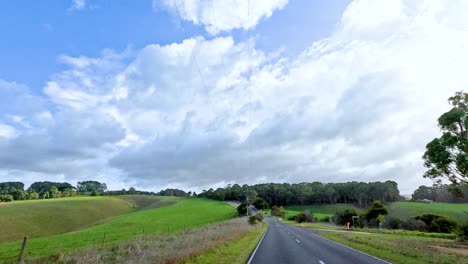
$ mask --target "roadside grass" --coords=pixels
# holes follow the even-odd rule
[[[445,263],[449,264],[458,263],[468,263],[468,246],[457,243],[453,240],[418,236],[387,234],[378,234],[372,233],[364,234],[362,233],[330,232],[320,234],[324,237],[354,248],[378,257],[384,259],[397,263],[419,264],[422,263],[435,263],[440,264]]]
[[[13,241],[22,239],[24,235],[34,238],[59,234],[72,231],[89,226],[97,222],[111,217],[136,211],[140,207],[138,203],[129,197],[122,199],[119,197],[79,197],[25,201],[20,201],[2,204],[0,206],[0,224],[1,228],[0,237],[0,243]],[[149,204],[159,200],[154,197],[148,196],[140,199],[148,200]]]
[[[386,229],[378,230],[380,229],[359,228],[354,228],[349,231],[365,232],[372,233],[391,234],[400,235],[417,236],[428,237],[446,239],[454,239],[458,236],[457,235],[453,233],[434,233],[426,232],[414,231],[398,229]]]
[[[268,222],[264,221],[261,225],[259,224],[250,230],[245,234],[238,236],[232,240],[226,243],[216,246],[205,253],[199,256],[193,258],[186,262],[188,264],[206,264],[215,263],[238,264],[242,264],[246,263],[251,254],[254,250],[265,231],[268,226]]]
[[[428,214],[436,214],[450,217],[455,220],[460,224],[465,224],[468,220],[468,203],[431,203],[433,204],[414,202],[395,202],[388,205],[389,215],[392,216],[404,219],[412,218],[419,215]]]
[[[255,247],[256,243],[261,236],[267,225],[261,225],[253,226],[248,224],[246,217],[229,220],[209,225],[199,228],[180,230],[176,232],[140,236],[130,240],[106,246],[95,247],[67,255],[59,254],[55,254],[45,257],[27,260],[26,263],[36,264],[37,263],[74,263],[78,264],[85,263],[95,263],[99,264],[110,263],[138,263],[142,264],[153,263],[245,263],[251,251]]]
[[[228,219],[235,216],[235,209],[231,206],[223,202],[192,198],[177,198],[161,197],[159,198],[170,202],[178,201],[175,204],[164,207],[133,212],[107,219],[104,223],[80,230],[63,234],[32,239],[28,241],[25,255],[29,257],[42,256],[49,255],[55,253],[68,253],[75,250],[83,249],[90,246],[103,245],[133,238],[142,234],[149,234],[165,232],[175,232],[184,229],[191,228]],[[14,260],[18,255],[21,245],[21,241],[0,244],[0,261]]]

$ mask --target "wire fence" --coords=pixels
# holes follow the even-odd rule
[[[22,253],[23,239],[17,241],[0,244],[0,263],[21,263],[21,259],[20,254],[25,259],[37,257],[46,257],[55,254],[62,254],[92,247],[101,249],[121,241],[148,235],[153,235],[187,231],[195,228],[199,228],[207,224],[192,225],[190,226],[182,225],[171,225],[146,228],[143,226],[136,227],[129,231],[115,232],[115,230],[103,231],[84,231],[72,232],[49,237],[28,238],[23,252]],[[127,226],[122,229],[128,229]]]

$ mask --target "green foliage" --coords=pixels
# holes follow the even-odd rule
[[[380,216],[378,215],[387,215],[388,213],[388,212],[385,206],[379,201],[374,201],[374,202],[371,208],[367,211],[366,216],[367,221],[371,221],[372,219],[376,219]]]
[[[262,198],[258,197],[259,198],[256,198],[253,204],[258,210],[263,210],[268,208],[269,206],[267,202]]]
[[[107,190],[107,187],[105,183],[101,183],[96,181],[81,181],[83,182],[78,182],[77,187],[78,188],[76,188],[79,193],[96,196],[103,193]]]
[[[398,217],[386,216],[382,222],[383,223],[383,227],[389,229],[400,229],[401,227],[401,219],[397,218]]]
[[[74,187],[71,184],[67,183],[52,182],[46,181],[42,181],[44,182],[36,182],[31,185],[29,189],[38,193],[40,197],[45,198],[49,198],[49,196],[48,192],[50,191],[51,187],[55,187],[61,192],[66,189]]]
[[[416,220],[420,220],[424,222],[428,227],[428,231],[430,232],[445,233],[449,233],[456,229],[457,225],[456,222],[451,219],[447,217],[442,216],[433,214],[426,214],[424,215],[415,217]]]
[[[248,221],[250,225],[251,224],[253,225],[257,223],[257,216],[255,215],[251,215],[248,217]]]
[[[463,225],[459,226],[459,227],[457,231],[458,238],[463,241],[468,241],[468,222]]]
[[[161,190],[158,194],[158,195],[165,196],[185,197],[189,195],[185,192],[185,191],[177,189],[173,189],[167,188],[169,189]]]
[[[423,156],[424,164],[428,169],[423,176],[431,179],[448,178],[452,183],[457,185],[463,183],[468,185],[468,93],[461,91],[449,98],[449,103],[453,108],[438,118],[439,126],[443,133],[442,137],[434,139],[426,145],[426,151]]]
[[[349,210],[345,210],[341,212],[337,212],[334,217],[335,218],[334,220],[338,223],[336,224],[344,225],[348,222],[352,223],[352,217],[354,216],[358,216],[357,212],[353,209]]]
[[[302,223],[306,222],[307,218],[305,214],[305,213],[302,212],[296,215],[294,220],[298,223]]]
[[[1,195],[0,196],[0,202],[9,202],[13,201],[13,196],[9,194],[3,194]]]
[[[242,216],[242,215],[246,215],[247,213],[247,204],[246,202],[242,202],[237,208],[237,210],[238,214]]]
[[[276,207],[278,206],[273,206],[271,209],[271,215],[283,218],[285,217],[285,211],[283,207],[282,206]]]
[[[263,214],[259,213],[256,215],[257,221],[262,222],[263,222],[264,218]]]

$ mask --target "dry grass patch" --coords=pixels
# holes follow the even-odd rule
[[[74,253],[70,255],[55,254],[48,257],[29,260],[27,263],[68,263],[72,264],[99,263],[178,263],[202,254],[217,245],[226,243],[243,235],[251,231],[255,227],[248,224],[245,218],[239,218],[211,225],[200,228],[189,229],[174,233],[168,233],[146,236],[141,236],[132,240],[98,248],[89,249],[84,251]]]

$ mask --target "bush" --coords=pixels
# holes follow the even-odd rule
[[[389,229],[400,229],[401,227],[401,220],[398,218],[390,216],[386,216],[383,222],[383,227]]]
[[[331,218],[330,216],[326,216],[321,219],[323,222],[330,222]]]
[[[284,218],[285,215],[285,211],[283,207],[282,206],[276,207],[278,206],[273,206],[271,210],[271,215],[279,217]]]
[[[457,231],[458,238],[463,241],[468,241],[468,223],[465,223],[465,224],[459,227]]]
[[[264,218],[263,214],[259,213],[256,215],[256,217],[257,221],[262,222]]]
[[[247,214],[247,204],[244,202],[242,202],[237,208],[238,213],[239,215],[243,215]]]
[[[368,211],[366,214],[366,218],[370,223],[371,219],[375,219],[381,215],[387,215],[388,213],[388,212],[384,205],[379,201],[374,201],[374,202],[372,206]]]
[[[433,214],[426,214],[424,215],[415,217],[416,220],[420,220],[424,222],[428,227],[428,231],[430,232],[443,233],[450,233],[456,229],[457,225],[455,221],[447,217]]]
[[[315,219],[313,215],[309,210],[306,210],[304,213],[306,218],[305,221],[309,223],[311,223],[315,221],[319,221],[318,220],[315,216]]]
[[[301,223],[306,222],[307,218],[305,213],[302,212],[300,213],[295,216],[295,220],[297,223]]]
[[[253,225],[257,223],[257,217],[256,215],[253,215],[249,216],[248,220],[249,224]]]
[[[409,219],[405,221],[401,221],[401,228],[412,231],[420,231],[422,232],[427,231],[427,226],[423,221],[414,219]]]
[[[5,195],[0,195],[0,202],[10,202],[14,200],[12,195],[8,194],[3,194]]]
[[[352,223],[352,217],[358,215],[354,209],[350,209],[352,210],[345,210],[341,212],[337,212],[336,215],[336,220],[337,224],[344,225],[348,222]]]
[[[291,216],[286,219],[290,221],[295,221],[296,220],[296,216]]]

